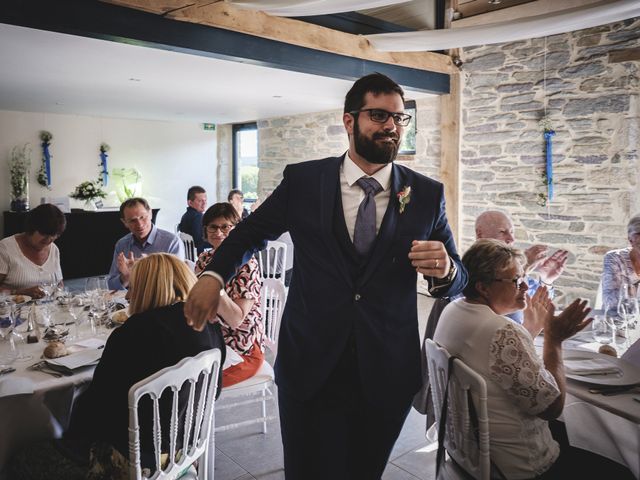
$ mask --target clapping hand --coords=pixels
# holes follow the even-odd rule
[[[536,269],[544,260],[546,256],[548,249],[546,245],[537,244],[532,246],[524,251],[527,261],[525,268],[525,272],[529,272]]]
[[[574,335],[591,323],[592,319],[587,317],[591,310],[587,305],[587,300],[577,299],[558,315],[554,317],[555,308],[551,302],[550,309],[552,314],[547,316],[544,327],[545,331],[545,342],[548,341],[559,343]]]
[[[563,273],[569,254],[568,250],[557,250],[554,254],[548,257],[536,268],[540,276],[540,280],[546,284],[551,284]]]
[[[539,335],[547,321],[547,317],[553,315],[552,302],[548,294],[548,289],[544,286],[540,286],[531,298],[527,293],[527,305],[523,312],[524,320],[523,325],[534,339],[538,334]]]

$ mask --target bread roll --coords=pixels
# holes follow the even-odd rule
[[[615,357],[617,357],[617,352],[615,348],[609,345],[602,345],[601,347],[600,345],[598,352],[602,354],[609,355]]]
[[[44,354],[45,358],[56,358],[64,356],[68,354],[65,344],[61,342],[51,342],[44,350],[43,354]]]

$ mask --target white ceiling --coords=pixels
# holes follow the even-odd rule
[[[348,81],[257,66],[162,50],[0,24],[0,110],[8,110],[173,121],[233,123],[341,108],[345,94],[353,82]],[[411,92],[410,98],[421,98],[429,94]]]

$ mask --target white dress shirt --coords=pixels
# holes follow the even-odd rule
[[[380,227],[389,202],[391,185],[392,163],[389,163],[372,175],[368,175],[357,165],[353,161],[347,152],[340,169],[340,184],[344,217],[349,234],[352,241],[354,233],[356,219],[359,206],[362,201],[365,197],[365,191],[355,182],[363,177],[373,177],[384,189],[375,195],[376,209],[376,235]]]

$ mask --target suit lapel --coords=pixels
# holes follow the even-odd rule
[[[399,214],[397,195],[404,187],[405,176],[401,169],[397,167],[394,162],[392,172],[392,178],[389,202],[374,245],[374,249],[368,262],[364,274],[359,281],[360,285],[364,285],[376,269],[393,242],[395,235]]]
[[[329,249],[330,254],[341,273],[347,280],[349,284],[353,283],[348,271],[343,255],[338,244],[338,240],[334,234],[333,229],[334,211],[336,207],[336,200],[340,186],[340,166],[344,157],[345,156],[334,158],[335,161],[328,162],[320,177],[320,223],[322,234]]]

